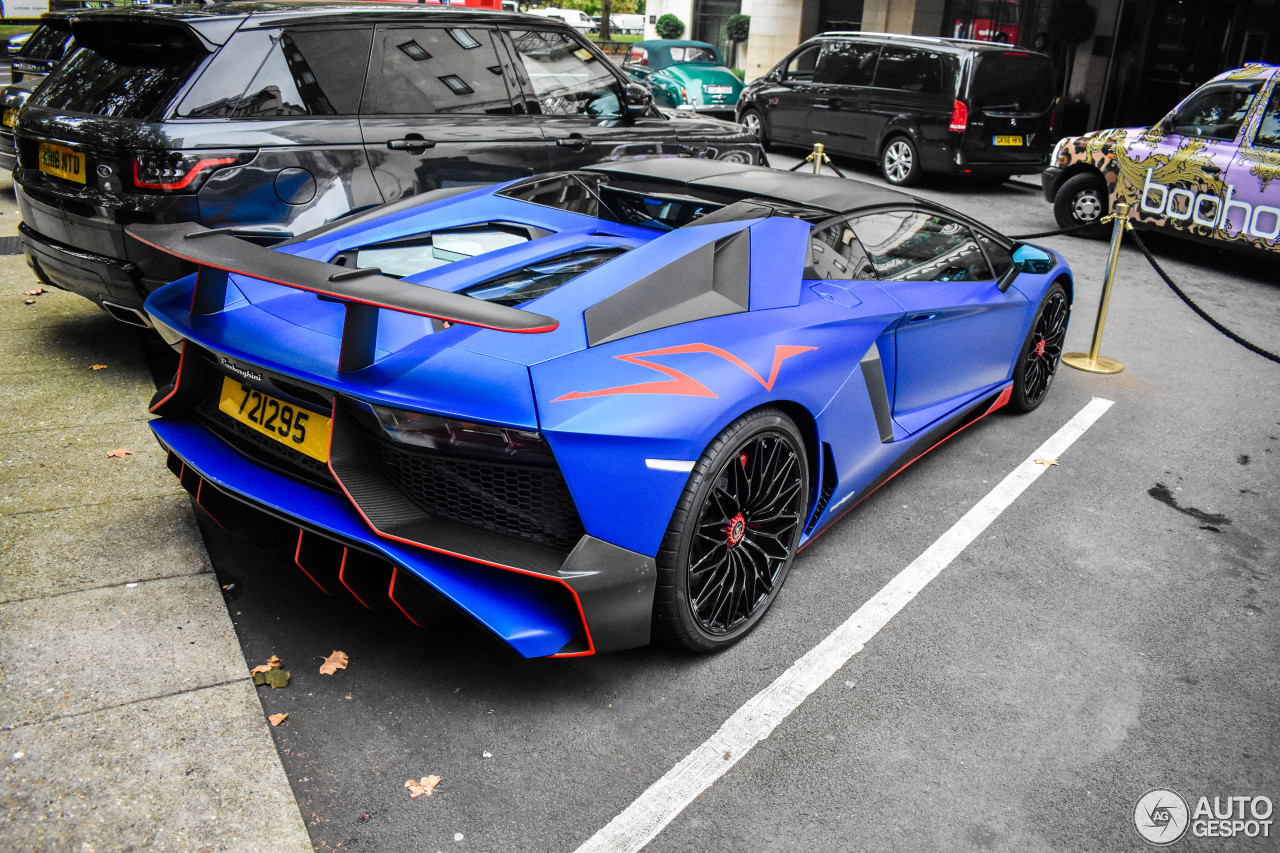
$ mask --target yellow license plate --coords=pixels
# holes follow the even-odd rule
[[[994,136],[994,144],[997,146],[1019,146],[1023,145],[1023,136]]]
[[[0,115],[0,124],[2,124],[6,127],[12,127],[14,124],[16,114],[16,110],[12,109],[4,109],[1,117]]]
[[[328,462],[331,425],[331,418],[306,410],[301,409],[264,394],[229,377],[224,377],[219,403],[219,411],[293,449],[321,462]]]
[[[42,172],[57,177],[82,184],[86,183],[84,154],[64,146],[46,142],[42,142],[39,146],[38,168]]]

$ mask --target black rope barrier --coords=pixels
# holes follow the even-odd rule
[[[1136,230],[1131,229],[1130,233],[1138,247],[1156,272],[1181,300],[1196,314],[1218,331],[1233,341],[1251,351],[1275,363],[1280,363],[1280,356],[1270,352],[1244,339],[1224,326],[1208,314],[1184,293],[1167,274],[1152,255]]]
[[[824,159],[824,163],[839,177],[844,178],[848,178],[835,164],[828,159]],[[808,159],[802,160],[788,170],[794,172],[807,165],[812,162],[812,158]]]
[[[1056,230],[1019,235],[1012,235],[1010,238],[1018,241],[1068,234],[1081,231],[1088,229],[1097,229],[1100,224],[1095,222],[1071,226]]]

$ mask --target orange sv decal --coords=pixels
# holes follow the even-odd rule
[[[733,354],[709,344],[695,343],[630,354],[615,356],[616,359],[645,367],[666,375],[671,379],[641,383],[585,392],[574,391],[556,398],[553,402],[605,396],[646,394],[707,397],[714,398],[718,396],[699,381],[676,369],[643,359],[663,355],[703,353],[720,357],[744,371],[757,381],[767,390],[771,390],[777,378],[782,361],[799,354],[816,349],[818,347],[781,345],[776,346],[769,377],[766,381],[752,368]]]

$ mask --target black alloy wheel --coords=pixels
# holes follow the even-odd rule
[[[1015,411],[1028,412],[1036,408],[1046,396],[1060,362],[1070,313],[1070,305],[1063,285],[1055,281],[1043,298],[1030,332],[1022,348],[1014,375],[1014,382],[1011,403]]]
[[[809,475],[802,438],[794,424],[781,411],[765,408],[739,418],[719,435],[695,465],[658,555],[658,588],[655,600],[654,629],[657,637],[696,651],[711,651],[730,646],[752,629],[772,603],[786,577],[803,528],[808,501]]]
[[[747,129],[755,133],[760,144],[763,148],[767,150],[769,146],[763,115],[757,110],[753,108],[749,108],[743,111],[740,124]]]

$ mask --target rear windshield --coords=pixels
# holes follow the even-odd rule
[[[1049,58],[1040,55],[996,54],[980,55],[971,90],[970,97],[975,107],[988,112],[1001,113],[1043,113],[1051,107],[1054,96],[1054,77]]]
[[[192,37],[170,27],[153,27],[132,23],[128,32],[116,25],[80,35],[78,42],[83,48],[49,77],[28,102],[33,106],[62,111],[125,119],[145,119],[168,103],[171,96],[186,80],[205,54]]]
[[[600,247],[575,251],[532,264],[483,283],[466,288],[460,292],[477,299],[511,307],[515,307],[547,294],[577,277],[624,253],[627,249],[620,247]]]
[[[70,31],[47,25],[43,25],[34,32],[21,51],[20,56],[25,59],[58,59],[62,56],[64,46],[70,36]]]

